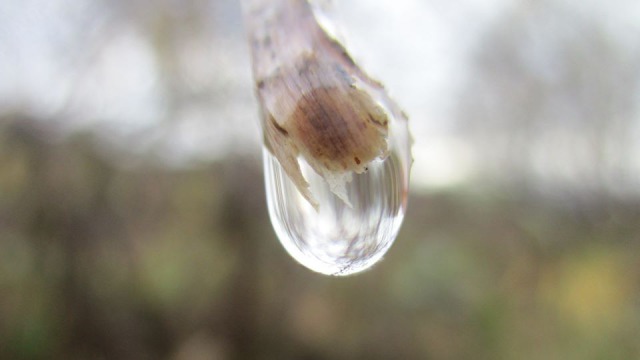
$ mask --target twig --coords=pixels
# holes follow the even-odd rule
[[[389,109],[384,108],[377,99],[381,97],[388,99],[381,84],[370,78],[355,64],[342,45],[332,38],[318,22],[311,6],[306,0],[243,0],[245,26],[247,30],[251,48],[253,71],[262,112],[262,124],[265,145],[278,160],[303,196],[313,205],[317,204],[300,169],[297,157],[302,156],[314,170],[326,180],[334,193],[347,202],[345,183],[351,180],[351,174],[365,172],[369,163],[377,158],[385,158],[388,150]]]

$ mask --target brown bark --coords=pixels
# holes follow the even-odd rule
[[[363,173],[372,160],[386,157],[389,118],[388,111],[377,102],[377,96],[384,91],[380,84],[366,75],[354,62],[341,44],[331,37],[319,23],[310,4],[304,0],[244,0],[245,23],[251,48],[254,77],[262,113],[262,124],[265,145],[278,160],[304,197],[316,206],[316,202],[308,188],[308,184],[301,172],[298,160],[299,155],[325,180],[348,179],[351,173]]]

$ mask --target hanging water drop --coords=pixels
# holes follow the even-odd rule
[[[386,159],[372,162],[365,173],[354,175],[352,181],[346,184],[346,192],[350,205],[331,192],[328,183],[302,160],[302,171],[310,186],[310,190],[318,202],[317,211],[301,194],[287,175],[278,161],[268,150],[264,150],[264,164],[267,198],[270,217],[278,237],[289,254],[300,263],[317,272],[330,275],[348,275],[362,271],[370,267],[383,257],[395,239],[406,211],[410,160],[408,150],[409,138],[406,134],[398,134],[396,143]]]

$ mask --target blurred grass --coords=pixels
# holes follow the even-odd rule
[[[7,115],[0,126],[0,354],[1,359],[159,359],[392,359],[632,359],[640,357],[640,264],[636,258],[640,251],[639,204],[601,198],[578,205],[569,201],[542,200],[517,189],[477,187],[430,194],[412,194],[409,211],[400,236],[385,260],[370,271],[354,277],[338,279],[316,275],[294,263],[279,245],[267,218],[260,164],[255,158],[232,157],[220,162],[179,169],[158,166],[152,159],[139,159],[136,166],[120,167],[87,135],[79,134],[63,140],[50,141],[50,130],[41,123]]]

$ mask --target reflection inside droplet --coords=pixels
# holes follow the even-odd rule
[[[391,139],[389,156],[383,160],[376,160],[370,164],[368,171],[362,174],[354,174],[351,182],[347,183],[346,188],[351,207],[332,193],[326,181],[311,169],[302,158],[300,162],[304,176],[310,184],[310,190],[319,203],[317,212],[299,192],[278,161],[268,150],[264,149],[264,160],[267,200],[272,223],[281,242],[290,255],[303,265],[317,272],[330,275],[347,275],[365,270],[380,260],[395,240],[406,210],[410,161],[408,135],[405,128],[402,136]]]

